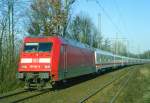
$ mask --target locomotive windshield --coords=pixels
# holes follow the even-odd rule
[[[48,42],[49,43],[25,43],[24,50],[26,52],[46,52],[50,51],[52,47],[52,43]]]

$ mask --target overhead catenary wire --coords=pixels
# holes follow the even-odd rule
[[[122,33],[122,31],[120,29],[113,20],[112,18],[107,12],[100,2],[100,0],[95,0],[95,1],[102,10],[105,15],[109,20],[115,28],[116,29],[118,33]]]
[[[125,32],[127,32],[126,22],[125,21],[121,12],[121,10],[116,0],[113,0],[114,4],[115,7],[118,13],[118,15],[123,26]]]

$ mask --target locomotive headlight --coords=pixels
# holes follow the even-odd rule
[[[44,68],[50,68],[50,66],[49,65],[45,65]]]
[[[50,68],[50,65],[48,65],[48,68]]]
[[[50,63],[51,61],[51,59],[49,58],[39,58],[39,63]]]
[[[32,63],[32,58],[21,58],[21,63]]]
[[[44,68],[48,68],[47,64],[46,66],[45,64]]]
[[[26,65],[22,65],[21,68],[26,69],[28,67]]]
[[[44,67],[45,68],[47,68],[46,64]]]

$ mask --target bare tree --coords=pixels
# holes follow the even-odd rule
[[[81,16],[81,14],[76,16],[70,24],[69,29],[69,34],[71,38],[81,42],[87,44],[96,48],[99,48],[100,44],[101,46],[102,41],[102,37],[100,33],[94,25],[88,15],[84,15],[83,12]]]
[[[43,0],[36,0],[38,1],[33,1],[33,3],[31,5],[31,10],[32,12],[29,18],[30,18],[30,22],[31,26],[29,28],[28,32],[32,35],[37,35],[41,34],[48,35],[58,35],[63,36],[65,37],[67,33],[67,29],[70,19],[70,11],[72,4],[76,1],[74,0]]]
[[[16,75],[16,71],[18,58],[18,53],[16,48],[19,48],[15,46],[17,44],[18,40],[14,39],[17,37],[15,36],[17,29],[16,30],[15,25],[17,25],[18,19],[17,20],[14,18],[20,18],[16,16],[19,15],[18,12],[15,15],[14,9],[16,9],[16,5],[14,4],[18,1],[16,0],[1,0],[0,3],[0,10],[1,8],[0,15],[0,88],[0,92],[11,89],[12,88],[4,88],[11,85],[17,81],[14,79]]]

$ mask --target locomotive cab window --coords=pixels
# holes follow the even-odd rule
[[[39,43],[39,46],[38,51],[41,52],[45,52],[50,51],[52,47],[52,43]]]
[[[46,42],[43,42],[39,43],[25,43],[24,47],[24,51],[27,52],[46,52],[51,51],[52,47],[52,43],[48,42],[44,43]]]

